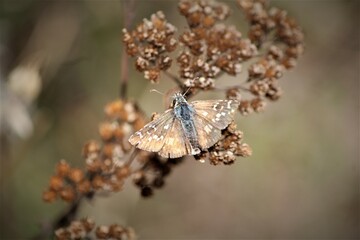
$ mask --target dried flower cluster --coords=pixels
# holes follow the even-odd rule
[[[83,148],[83,155],[86,165],[86,169],[73,168],[64,160],[60,161],[56,167],[56,171],[55,175],[51,177],[48,190],[44,192],[43,199],[48,202],[54,201],[58,196],[65,201],[71,202],[82,196],[90,196],[97,191],[106,191],[115,192],[120,191],[125,179],[131,175],[131,170],[128,163],[124,158],[129,155],[132,149],[127,140],[130,134],[144,126],[145,120],[143,115],[134,103],[128,101],[118,100],[108,104],[105,108],[105,112],[108,120],[100,124],[99,131],[103,144],[101,145],[97,142],[92,140],[85,144]],[[137,156],[139,157],[145,154]]]
[[[133,176],[133,180],[136,186],[140,188],[142,197],[148,197],[152,195],[154,189],[162,188],[165,183],[165,179],[170,173],[173,167],[182,162],[183,158],[169,159],[165,159],[161,158],[156,154],[152,154],[145,164],[144,164],[142,168],[135,172]]]
[[[152,15],[150,20],[144,19],[142,23],[137,26],[136,29],[130,32],[127,29],[123,29],[124,36],[123,38],[128,54],[133,57],[136,57],[135,65],[137,70],[144,73],[144,77],[154,83],[159,81],[160,71],[164,71],[171,67],[172,60],[168,55],[168,53],[174,51],[177,45],[177,41],[173,36],[176,30],[174,26],[167,22],[164,13],[160,11]]]
[[[106,239],[127,240],[135,240],[136,236],[134,230],[129,227],[124,227],[117,224],[113,224],[109,226],[103,225],[96,227],[95,220],[88,218],[84,218],[84,219],[72,221],[69,226],[60,228],[55,231],[55,236],[57,240],[80,239],[91,239],[94,235],[98,239]]]
[[[253,43],[257,45],[264,53],[263,57],[248,68],[248,86],[247,90],[255,97],[250,100],[242,100],[238,110],[244,115],[253,111],[258,112],[263,110],[266,104],[265,99],[273,101],[278,100],[282,93],[278,80],[283,76],[284,71],[293,68],[296,64],[297,60],[304,51],[304,34],[294,19],[290,18],[285,11],[275,8],[268,8],[267,1],[259,0],[238,0],[239,6],[245,13],[250,24],[249,37]],[[231,91],[242,90],[235,87]]]
[[[138,70],[145,73],[145,77],[153,82],[159,82],[160,71],[166,71],[173,61],[170,52],[174,51],[178,41],[181,48],[176,59],[179,69],[178,76],[171,75],[182,89],[191,88],[190,95],[200,90],[207,90],[216,89],[215,81],[219,79],[223,73],[235,76],[242,71],[242,63],[255,57],[262,57],[257,61],[251,64],[247,70],[248,74],[247,82],[237,83],[227,91],[227,97],[241,101],[239,112],[244,115],[254,112],[262,112],[266,106],[266,100],[274,101],[279,99],[282,93],[278,81],[286,70],[294,67],[299,57],[304,52],[304,34],[294,19],[290,18],[285,11],[275,8],[269,8],[266,0],[238,0],[239,8],[243,10],[251,26],[248,35],[249,39],[243,37],[241,33],[233,26],[226,26],[223,22],[230,14],[230,8],[225,4],[209,0],[181,0],[178,6],[180,14],[186,18],[189,29],[179,35],[178,40],[174,39],[175,27],[167,22],[163,13],[159,12],[151,17],[151,21],[146,20],[130,33],[124,28],[124,40],[129,56],[136,56],[136,66]],[[150,60],[151,56],[145,53],[145,48],[157,53]],[[243,95],[250,95],[250,99],[243,99]],[[171,41],[172,48],[167,47]],[[168,64],[160,64],[165,60]]]
[[[238,110],[243,115],[264,110],[267,100],[273,101],[279,99],[282,92],[278,82],[286,70],[295,66],[297,60],[304,50],[304,36],[299,26],[289,17],[285,11],[274,8],[269,8],[265,0],[238,0],[239,7],[245,14],[250,26],[247,39],[233,26],[228,26],[223,23],[231,13],[227,5],[210,0],[180,0],[178,7],[180,14],[184,16],[188,24],[188,29],[175,38],[176,28],[166,20],[165,15],[160,11],[152,15],[150,20],[146,19],[133,30],[123,29],[123,40],[127,55],[135,57],[135,67],[152,83],[159,83],[162,71],[168,76],[183,90],[189,88],[188,97],[193,96],[201,91],[224,90],[227,99],[237,99],[240,103]],[[51,202],[58,198],[76,204],[84,197],[90,199],[99,191],[116,192],[121,190],[125,180],[131,177],[143,197],[151,196],[155,189],[163,187],[166,178],[174,167],[185,158],[165,159],[156,154],[134,149],[128,142],[129,136],[144,126],[147,121],[137,103],[122,99],[110,103],[105,107],[106,121],[100,124],[99,131],[102,143],[91,140],[84,146],[83,155],[86,165],[85,169],[73,168],[64,159],[58,163],[55,175],[51,177],[48,189],[43,194],[44,201]],[[213,146],[194,157],[203,163],[207,158],[212,165],[225,164],[233,164],[237,157],[248,157],[252,152],[250,146],[243,142],[243,133],[236,129],[236,123],[231,123],[222,133],[222,138]],[[64,226],[56,231],[57,239],[73,239],[86,238],[95,227],[94,222],[88,218],[80,221],[73,221],[68,227]],[[95,232],[96,238],[134,239],[133,230],[117,225],[97,227]],[[244,81],[234,80],[233,86],[225,89],[220,89],[216,85],[223,74],[236,76],[243,70],[244,62],[252,60],[247,69],[248,77]],[[174,60],[178,66],[178,75],[167,72]],[[174,59],[171,55],[178,46],[179,51]],[[124,90],[126,90],[127,78],[123,78]],[[72,219],[74,214],[65,217]]]
[[[214,88],[215,84],[215,80],[222,73],[226,73],[234,76],[242,71],[242,67],[241,63],[257,54],[257,47],[248,39],[243,38],[241,33],[233,26],[227,26],[220,22],[224,20],[231,14],[227,5],[213,1],[196,1],[184,0],[179,2],[179,11],[186,19],[190,29],[180,35],[179,40],[185,48],[181,52],[177,60],[180,67],[180,76],[184,81],[184,86],[202,90],[208,90]]]
[[[181,159],[171,159],[167,160],[161,159],[158,155],[144,151],[136,151],[131,155],[129,155],[132,148],[127,140],[130,135],[144,126],[145,122],[143,115],[135,104],[129,101],[117,100],[106,105],[105,112],[108,120],[100,124],[99,131],[103,144],[101,145],[93,140],[85,144],[83,150],[83,155],[86,165],[86,169],[72,168],[65,160],[61,160],[57,165],[55,175],[50,178],[49,187],[43,194],[44,201],[48,202],[52,202],[59,197],[63,200],[68,202],[72,202],[83,196],[91,196],[98,191],[117,192],[121,190],[125,179],[131,176],[135,184],[140,190],[142,196],[146,197],[152,195],[154,188],[161,188],[164,184],[164,179],[170,172],[172,167],[181,161]]]
[[[234,163],[237,157],[241,156],[242,157],[247,157],[251,155],[252,151],[249,145],[242,142],[243,138],[243,133],[239,130],[236,129],[236,125],[233,121],[227,128],[223,130],[222,135],[222,139],[219,140],[215,145],[208,149],[208,152],[204,151],[199,154],[195,158],[200,161],[205,162],[206,159],[209,159],[210,164],[215,165],[222,164],[229,165]]]

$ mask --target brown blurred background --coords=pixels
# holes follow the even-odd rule
[[[279,101],[269,106],[264,113],[238,117],[238,127],[245,132],[245,141],[253,147],[253,157],[238,160],[233,166],[212,166],[189,159],[175,169],[168,180],[166,186],[149,199],[141,199],[137,190],[129,181],[122,192],[105,197],[99,197],[81,207],[79,217],[91,216],[100,224],[118,223],[132,226],[141,239],[359,239],[359,7],[359,1],[307,0],[291,1],[271,1],[272,5],[286,9],[304,28],[306,35],[306,51],[296,68],[280,80],[285,93]],[[103,106],[118,97],[121,53],[122,1],[47,1],[5,0],[0,3],[1,162],[1,239],[28,239],[38,233],[40,226],[49,222],[67,206],[63,203],[46,204],[42,202],[41,196],[58,161],[65,157],[73,166],[82,166],[81,147],[89,139],[98,138],[97,131],[98,124],[103,118]],[[164,92],[175,85],[165,77],[158,86],[150,86],[140,73],[135,72],[131,63],[129,95],[140,102],[147,113],[163,110],[161,96],[147,91],[152,87]],[[167,17],[181,32],[186,24],[177,12],[177,1],[143,1],[136,1],[134,24],[158,10],[163,10]],[[234,10],[228,22],[237,26],[245,35],[246,25],[234,1],[226,1]],[[22,95],[21,102],[13,93]],[[201,98],[216,97],[202,94]]]

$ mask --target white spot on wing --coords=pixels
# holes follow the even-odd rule
[[[227,102],[227,108],[230,109],[231,107],[232,100],[231,100]]]
[[[206,133],[210,134],[209,133],[211,132],[212,126],[210,125],[206,125],[204,129]]]

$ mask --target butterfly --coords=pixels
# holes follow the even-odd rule
[[[144,126],[144,127],[130,136],[129,141],[131,144],[140,149],[152,152],[158,152],[159,155],[165,158],[177,158],[186,155],[196,155],[214,145],[221,137],[221,130],[226,128],[233,120],[235,112],[240,102],[234,100],[211,100],[193,101],[189,103],[181,93],[175,93],[173,96],[173,107],[167,110],[157,118]]]

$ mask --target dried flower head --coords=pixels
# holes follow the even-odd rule
[[[144,19],[142,23],[137,26],[136,29],[130,32],[126,29],[122,29],[124,34],[123,39],[128,54],[133,57],[136,57],[135,65],[137,70],[144,73],[144,77],[154,83],[159,81],[160,72],[171,68],[172,60],[168,55],[168,54],[176,49],[177,41],[174,37],[176,30],[174,26],[167,22],[163,12],[159,11],[151,16],[150,20]]]
[[[92,239],[95,235],[96,239],[105,239],[134,240],[136,239],[136,235],[133,229],[129,227],[125,227],[121,225],[115,224],[109,225],[111,226],[101,225],[96,227],[95,221],[90,218],[82,218],[84,219],[72,221],[69,226],[60,228],[55,231],[55,236],[57,240],[80,239]]]
[[[201,162],[205,162],[207,158],[211,165],[217,165],[222,164],[227,165],[233,164],[237,157],[239,156],[243,157],[247,157],[251,155],[252,151],[248,144],[242,142],[243,140],[243,133],[239,130],[236,129],[237,125],[233,122],[222,132],[222,139],[215,144],[215,145],[208,149],[209,152],[203,151],[198,155],[194,157]]]

